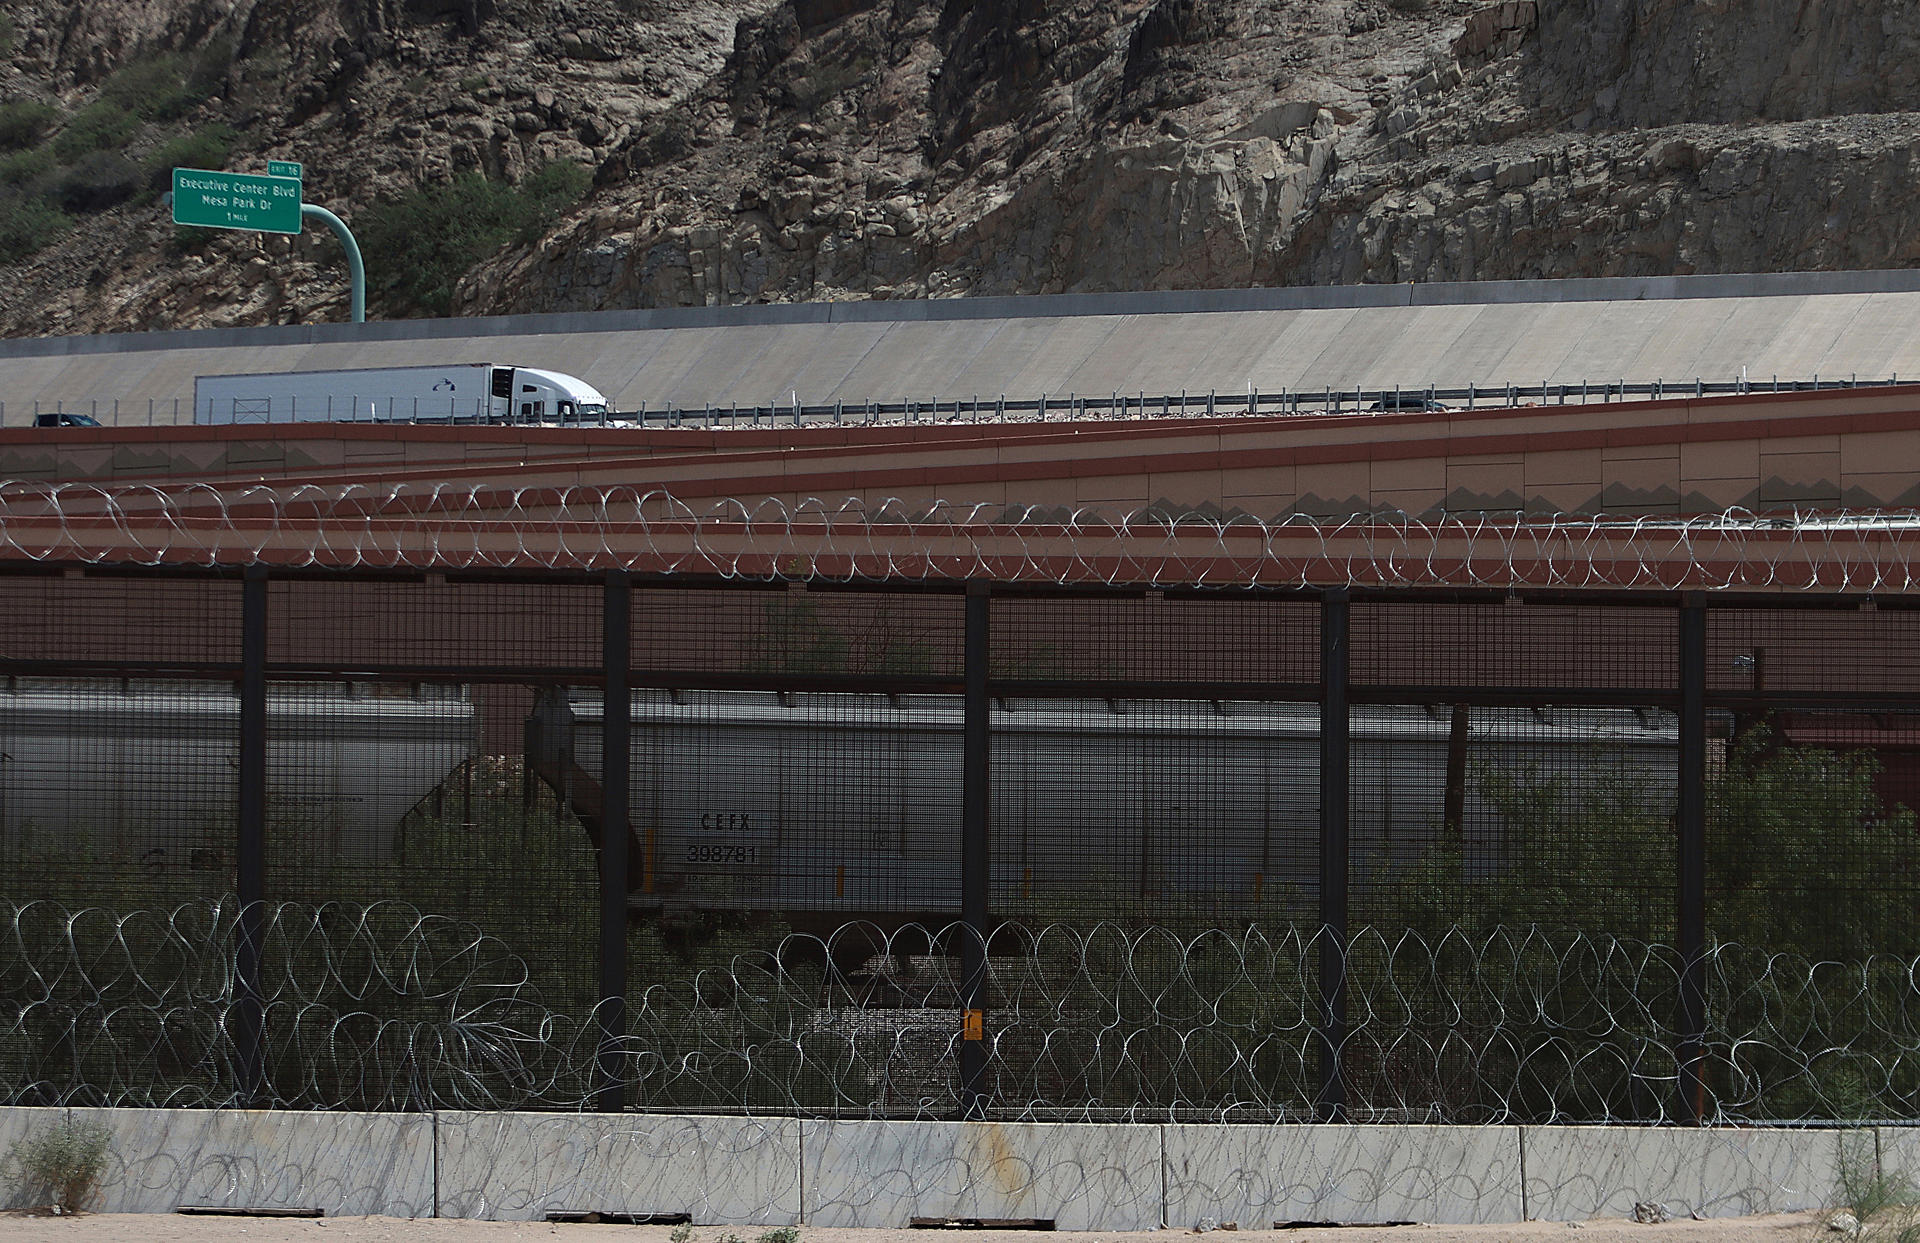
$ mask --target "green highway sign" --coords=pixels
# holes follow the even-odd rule
[[[298,180],[303,177],[303,166],[300,162],[269,160],[267,166],[267,172],[269,176],[280,177],[288,177]]]
[[[230,228],[291,234],[300,233],[302,184],[298,178],[178,168],[173,169],[172,215],[175,224],[203,227]]]

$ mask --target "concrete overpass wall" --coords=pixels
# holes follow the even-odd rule
[[[154,333],[0,341],[0,396],[8,423],[19,426],[36,403],[118,411],[123,424],[174,420],[174,402],[188,406],[195,374],[492,360],[549,367],[586,377],[623,409],[786,402],[820,403],[989,396],[1309,390],[1329,387],[1447,386],[1739,378],[1920,375],[1920,272],[1881,272],[1186,292],[672,310]]]

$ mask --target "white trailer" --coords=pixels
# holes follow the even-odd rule
[[[607,398],[583,380],[555,371],[490,363],[460,363],[447,365],[197,376],[195,383],[194,423],[212,425],[305,422],[552,423],[603,422],[607,416]]]

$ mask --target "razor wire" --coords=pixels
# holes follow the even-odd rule
[[[389,1109],[594,1109],[601,1066],[615,1065],[643,1112],[949,1120],[959,1114],[961,927],[846,925],[819,935],[793,933],[715,966],[631,988],[621,1037],[605,1041],[599,1008],[546,995],[519,954],[479,924],[391,903],[268,906],[261,961],[267,1047],[265,1100],[242,1093],[236,1026],[238,905],[230,898],[153,911],[31,903],[0,906],[0,1078],[9,1104]],[[987,942],[987,1116],[1028,1121],[1270,1121],[1312,1119],[1322,1057],[1320,958],[1330,948],[1350,992],[1346,1035],[1337,1048],[1350,1118],[1360,1121],[1455,1123],[1654,1123],[1681,1120],[1680,952],[1657,942],[1519,927],[1415,933],[1364,928],[1341,943],[1314,925],[1173,928],[1106,923],[999,925]],[[1724,1123],[1911,1118],[1920,1112],[1920,961],[1877,955],[1846,963],[1721,943],[1706,955],[1705,1120]]]
[[[1920,510],[1764,514],[1737,509],[1692,518],[1478,513],[1425,518],[1399,513],[1277,517],[1152,506],[1116,514],[1089,507],[760,499],[689,503],[668,492],[631,487],[335,486],[100,485],[0,481],[0,560],[86,565],[416,569],[595,570],[792,582],[975,580],[1105,586],[1269,588],[1330,586],[1900,592],[1914,588],[1920,549]]]

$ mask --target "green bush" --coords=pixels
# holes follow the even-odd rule
[[[0,12],[0,56],[11,55],[14,49],[16,27],[10,15]]]
[[[81,214],[102,211],[131,199],[142,189],[145,179],[143,171],[124,155],[113,151],[96,151],[84,157],[62,172],[54,189],[58,205],[69,213]]]
[[[102,86],[98,101],[146,120],[165,121],[183,116],[210,94],[224,72],[224,64],[215,75],[179,53],[165,53],[130,62],[115,72]]]
[[[215,123],[203,129],[169,139],[148,159],[147,178],[151,190],[158,191],[168,188],[173,168],[223,169],[236,137],[232,128],[224,124]]]
[[[12,152],[0,157],[0,186],[23,186],[35,181],[53,170],[57,164],[50,149],[43,147],[38,147],[27,150]]]
[[[57,123],[61,113],[57,107],[40,100],[15,99],[0,103],[0,149],[11,150],[36,146]]]
[[[12,264],[35,253],[56,241],[70,226],[70,220],[61,210],[38,196],[16,192],[0,199],[0,264]]]
[[[448,184],[421,188],[400,199],[374,207],[356,229],[374,285],[397,308],[435,314],[447,314],[456,282],[475,264],[511,243],[533,241],[558,214],[580,198],[592,180],[587,169],[573,163],[545,165],[515,187],[474,174],[465,175]]]
[[[9,1163],[17,1166],[30,1194],[50,1193],[52,1205],[70,1214],[83,1208],[92,1195],[104,1166],[111,1136],[106,1127],[98,1122],[78,1122],[70,1120],[59,1121],[14,1143],[8,1151]]]
[[[95,151],[119,148],[131,137],[138,125],[138,118],[126,109],[101,98],[74,115],[53,141],[53,153],[63,161],[71,162]]]
[[[174,228],[170,243],[172,252],[178,254],[197,253],[218,238],[222,230],[193,226],[178,225]]]
[[[197,103],[221,92],[235,56],[235,44],[229,36],[219,36],[208,41],[195,56],[187,76],[186,87],[187,95]]]

